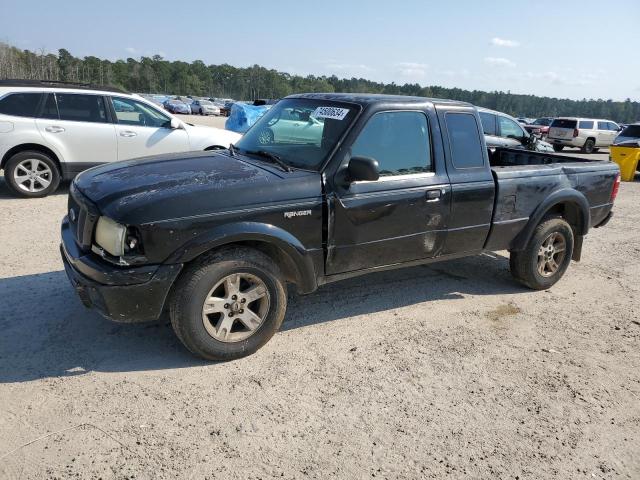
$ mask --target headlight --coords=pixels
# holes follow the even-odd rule
[[[127,230],[126,226],[119,224],[107,217],[101,216],[97,223],[95,237],[96,244],[98,245],[110,254],[116,257],[124,255],[125,238],[126,236]]]

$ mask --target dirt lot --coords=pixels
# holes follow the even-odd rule
[[[271,478],[503,478],[507,479],[640,478],[640,208],[640,182],[623,184],[611,224],[588,235],[581,263],[573,263],[564,279],[549,291],[530,292],[511,281],[505,252],[364,277],[328,286],[307,297],[293,298],[284,327],[257,355],[230,363],[207,364],[190,357],[165,322],[135,326],[112,324],[82,306],[67,282],[58,253],[58,224],[66,210],[66,190],[41,200],[12,199],[0,181],[1,231],[0,273],[0,478],[135,478],[244,479]]]

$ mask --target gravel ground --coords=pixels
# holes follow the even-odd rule
[[[330,285],[307,297],[293,297],[283,329],[257,354],[235,362],[207,364],[189,356],[165,321],[144,325],[114,325],[81,305],[65,278],[58,250],[58,224],[66,210],[66,188],[49,198],[33,200],[12,199],[0,181],[1,231],[0,273],[0,478],[149,478],[229,479],[286,478],[492,478],[501,479],[640,478],[640,286],[639,182],[622,185],[611,224],[588,234],[581,263],[573,263],[563,280],[548,291],[530,292],[511,281],[505,252],[362,277]]]

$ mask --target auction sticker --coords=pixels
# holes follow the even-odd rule
[[[311,116],[315,118],[325,118],[337,120],[343,120],[349,112],[349,109],[343,108],[334,107],[326,106],[320,106],[322,107],[317,107]]]

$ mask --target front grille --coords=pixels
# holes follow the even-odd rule
[[[99,213],[96,207],[83,195],[77,189],[72,182],[68,199],[68,215],[70,226],[77,244],[82,251],[89,251],[92,245],[93,235],[96,223],[99,217]]]

